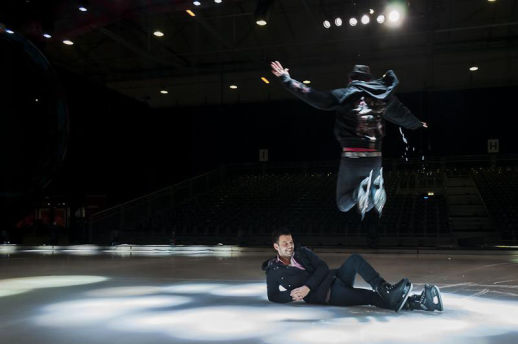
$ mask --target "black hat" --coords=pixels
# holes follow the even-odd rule
[[[369,66],[363,65],[354,65],[354,66],[349,76],[352,79],[363,79],[361,80],[369,79],[369,80],[373,78],[371,74]]]

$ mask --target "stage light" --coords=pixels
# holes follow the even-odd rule
[[[0,254],[12,254],[16,252],[17,248],[17,246],[16,245],[8,244],[3,244],[1,245],[0,246]]]
[[[158,31],[156,31],[152,34],[157,37],[163,37],[164,35],[164,33],[160,31],[156,30]]]
[[[488,2],[496,2],[496,0],[488,0]]]
[[[87,8],[83,6],[79,6],[79,11],[83,12],[87,12]]]
[[[323,23],[324,28],[329,29],[331,27],[331,23],[327,20],[326,19]]]
[[[257,1],[254,13],[254,19],[257,25],[262,26],[267,25],[269,21],[270,23],[271,10],[274,0],[257,0]]]
[[[377,21],[379,24],[383,24],[385,21],[385,16],[381,14],[382,15],[378,15],[377,17]]]
[[[305,84],[309,84],[312,82],[309,80],[304,80],[303,83]]]
[[[63,42],[65,45],[69,45],[70,46],[74,44],[75,43],[70,40],[63,40]]]
[[[168,91],[164,89],[160,90],[160,93],[166,95],[164,94],[168,94]]]
[[[362,24],[366,25],[367,24],[370,22],[370,17],[367,15],[363,15],[361,18],[361,20]]]
[[[261,77],[261,79],[265,84],[269,84],[270,83],[268,79],[264,77]]]
[[[218,4],[222,3],[222,0],[214,0],[214,2]]]
[[[6,29],[5,32],[9,34],[14,34],[14,31],[10,30],[11,29]]]
[[[336,17],[338,18],[335,18],[334,22],[336,26],[341,26],[342,24],[342,19],[340,17]]]
[[[369,14],[372,14],[370,15],[374,14],[375,11],[373,9],[369,9]]]
[[[472,66],[468,69],[471,71],[478,71],[479,67],[477,66]]]
[[[190,16],[194,17],[195,16],[194,12],[193,12],[190,10],[186,10],[186,11]]]
[[[236,89],[239,87],[236,85],[230,85],[229,88],[232,89]]]
[[[202,4],[198,1],[193,1],[193,3],[195,6],[199,6]]]
[[[353,17],[351,18],[350,18],[349,22],[350,26],[356,26],[358,21],[357,20],[357,19]]]
[[[48,34],[49,33],[44,33],[43,36],[44,37],[48,39],[52,38],[52,35]]]
[[[396,10],[391,10],[389,14],[389,18],[388,18],[390,22],[395,23],[399,22],[399,21],[401,17],[400,12]]]

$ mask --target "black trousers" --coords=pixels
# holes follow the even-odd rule
[[[349,211],[357,202],[358,189],[362,180],[369,176],[371,170],[373,170],[372,181],[380,174],[380,169],[382,166],[382,157],[371,157],[355,158],[341,157],[338,173],[337,181],[336,198],[337,205],[340,211],[345,212]]]
[[[336,278],[330,289],[330,294],[329,305],[339,306],[372,305],[383,308],[388,308],[382,298],[373,290],[358,288],[353,287],[356,275],[359,274],[374,290],[383,280],[379,274],[361,255],[353,254],[348,258],[336,272]]]

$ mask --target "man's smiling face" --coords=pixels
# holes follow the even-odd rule
[[[278,253],[279,257],[284,258],[291,258],[294,252],[294,243],[291,235],[280,235],[278,241],[275,243],[273,245],[275,249]]]

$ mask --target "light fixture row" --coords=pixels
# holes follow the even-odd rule
[[[401,20],[402,17],[400,12],[397,10],[391,10],[388,14],[388,19],[384,14],[380,14],[376,16],[376,22],[379,24],[383,24],[388,20],[388,24],[398,24]],[[371,17],[374,13],[374,9],[370,9],[368,14],[363,14],[360,18],[360,20],[357,19],[357,17],[350,17],[348,21],[349,25],[353,27],[357,26],[360,21],[364,25],[368,25],[371,21]],[[341,17],[336,17],[333,22],[335,26],[339,27],[343,25],[343,21]],[[331,21],[327,19],[323,21],[323,26],[326,30],[332,27]]]

